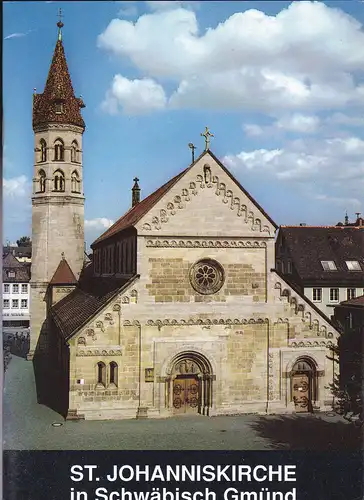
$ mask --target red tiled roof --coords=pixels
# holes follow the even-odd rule
[[[341,302],[340,305],[341,306],[351,306],[360,307],[364,307],[364,295],[361,295],[361,296],[345,301]]]
[[[187,171],[190,167],[180,173],[136,205],[127,212],[99,237],[95,240],[91,246],[92,247],[101,241],[123,230],[133,226],[156,204],[159,200]]]
[[[59,264],[50,282],[50,285],[64,285],[68,284],[73,285],[77,284],[77,281],[66,259],[62,259]]]
[[[94,277],[91,264],[82,271],[79,282],[73,291],[54,305],[51,310],[52,316],[60,332],[66,341],[69,339],[84,325],[101,310],[123,289],[131,285],[139,276],[134,276],[130,278],[98,277]]]
[[[33,107],[33,127],[38,125],[50,123],[58,123],[73,124],[84,128],[85,126],[80,110],[84,105],[82,99],[75,97],[73,88],[67,64],[62,41],[58,40],[56,45],[47,80],[43,94],[34,94]],[[56,113],[55,103],[59,101],[63,103],[63,112],[59,114]]]

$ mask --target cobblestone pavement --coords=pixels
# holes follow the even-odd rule
[[[67,450],[77,449],[88,450],[120,450],[124,449],[145,450],[252,450],[287,449],[355,449],[361,446],[360,431],[339,417],[334,415],[278,416],[261,416],[255,415],[206,417],[198,416],[178,417],[166,419],[108,421],[64,421],[57,413],[42,405],[37,404],[32,363],[14,356],[5,374],[4,391],[4,419],[3,432],[5,449],[16,449]],[[56,422],[63,423],[58,428],[51,425]]]

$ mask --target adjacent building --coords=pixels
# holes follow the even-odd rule
[[[27,328],[29,327],[29,314],[30,290],[29,286],[30,276],[30,270],[29,266],[18,261],[12,253],[9,253],[3,257],[3,268],[2,272],[3,282],[3,292],[2,296],[3,304],[3,327],[12,330]]]
[[[3,255],[8,255],[6,254],[10,253],[20,262],[25,263],[30,265],[31,261],[32,247],[30,246],[12,246],[8,245],[10,246],[4,246],[3,249]]]
[[[335,226],[318,227],[308,226],[281,226],[276,241],[276,270],[286,279],[293,284],[329,318],[334,314],[332,306],[344,301],[349,301],[364,294],[364,226],[360,224],[356,225],[342,224]]]
[[[363,384],[364,378],[363,364],[364,342],[364,294],[359,297],[342,302],[334,307],[334,322],[337,324],[341,334],[339,341],[340,365],[340,383],[339,388],[346,393],[350,400],[350,406],[347,408],[354,413],[358,413],[362,410],[361,406],[364,400],[364,388]]]

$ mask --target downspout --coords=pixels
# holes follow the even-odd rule
[[[269,358],[270,338],[270,323],[268,319],[267,326],[267,382],[266,380],[267,385],[266,404],[266,408],[265,413],[268,414],[269,406],[269,387],[270,367]]]
[[[141,384],[142,378],[141,357],[141,351],[142,353],[141,346],[142,339],[141,334],[141,325],[138,321],[137,327],[138,325],[138,336],[139,340],[138,345],[138,351],[139,375],[139,388],[138,403],[137,418],[140,418],[141,402]]]

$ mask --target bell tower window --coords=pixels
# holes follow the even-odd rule
[[[40,193],[44,193],[45,192],[46,182],[46,175],[44,171],[45,170],[40,170],[39,173],[39,191]]]
[[[64,173],[60,170],[56,170],[54,174],[54,180],[53,178],[54,184],[54,191],[60,192],[64,192],[65,190],[65,180]]]
[[[54,144],[54,161],[64,161],[64,144],[62,140],[61,139],[57,139]]]
[[[47,160],[47,145],[45,140],[43,139],[41,139],[40,142],[40,153],[41,151],[40,160],[42,162],[46,162]]]
[[[76,140],[74,140],[71,145],[71,162],[76,163],[78,163],[78,144]]]
[[[78,173],[77,171],[73,171],[71,177],[71,191],[75,193],[80,193],[81,191],[80,187],[81,185],[81,184]]]
[[[56,102],[55,105],[55,110],[56,114],[63,114],[64,110],[64,107],[63,102]]]

